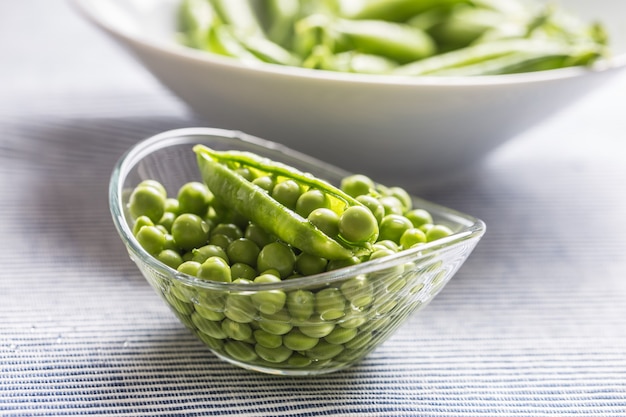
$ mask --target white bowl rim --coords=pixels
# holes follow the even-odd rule
[[[482,220],[468,214],[413,196],[415,200],[422,202],[430,208],[434,208],[449,216],[464,220],[467,224],[465,229],[446,237],[381,258],[363,263],[314,275],[295,278],[274,283],[253,284],[226,283],[203,280],[180,272],[167,266],[148,253],[135,238],[126,220],[121,202],[123,191],[123,181],[121,177],[145,155],[154,150],[160,149],[167,143],[171,142],[175,143],[185,137],[210,136],[228,138],[257,145],[284,153],[292,157],[303,157],[305,162],[318,161],[317,159],[293,150],[283,145],[237,131],[210,127],[190,127],[165,131],[141,140],[125,152],[116,163],[110,178],[109,189],[109,205],[114,224],[128,250],[141,259],[135,261],[143,262],[169,279],[173,279],[194,287],[220,291],[235,291],[240,292],[281,289],[283,290],[325,285],[344,280],[348,277],[372,272],[396,265],[425,258],[446,247],[459,244],[468,240],[480,240],[486,231],[486,224]],[[320,161],[324,168],[338,168]]]
[[[200,62],[217,66],[227,70],[236,70],[270,76],[280,76],[339,83],[379,85],[390,85],[412,87],[478,86],[506,84],[506,85],[544,82],[552,80],[565,79],[579,77],[592,73],[623,69],[626,65],[626,52],[600,60],[590,67],[571,67],[526,73],[464,77],[453,76],[447,77],[423,76],[379,75],[347,73],[280,65],[268,63],[260,63],[256,65],[245,65],[235,58],[213,54],[187,47],[174,41],[170,42],[155,42],[143,37],[133,35],[105,21],[91,11],[88,2],[103,2],[108,0],[69,0],[79,12],[100,29],[127,44],[133,44],[144,49],[191,61]]]

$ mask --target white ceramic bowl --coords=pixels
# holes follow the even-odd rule
[[[499,145],[557,112],[606,81],[626,65],[626,0],[562,0],[559,5],[587,20],[599,19],[607,26],[615,56],[592,69],[570,68],[523,74],[466,78],[402,77],[339,73],[267,64],[254,67],[243,66],[237,60],[183,47],[175,39],[175,11],[179,0],[72,0],[82,14],[129,50],[160,81],[215,127],[235,129],[276,141],[350,170],[361,172],[389,181],[410,178],[412,182],[430,181],[474,165]]]

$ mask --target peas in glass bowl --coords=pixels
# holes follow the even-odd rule
[[[462,265],[485,232],[483,221],[410,195],[401,188],[379,184],[366,176],[352,174],[277,144],[238,132],[209,128],[190,128],[164,132],[138,143],[123,156],[114,168],[109,189],[110,208],[116,229],[141,273],[176,315],[217,357],[244,368],[271,374],[306,375],[329,373],[350,367],[384,342],[411,314],[427,306]]]

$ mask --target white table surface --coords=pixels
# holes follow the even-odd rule
[[[626,73],[540,126],[498,148],[473,175],[429,190],[410,190],[432,200],[482,218],[488,225],[487,234],[463,267],[433,303],[360,364],[344,372],[313,378],[276,377],[250,373],[219,361],[177,321],[132,264],[113,227],[107,205],[107,183],[114,162],[137,140],[167,129],[206,124],[154,80],[141,66],[60,0],[4,0],[0,10],[0,416],[101,415],[485,416],[490,415],[541,416],[625,416],[626,408]]]

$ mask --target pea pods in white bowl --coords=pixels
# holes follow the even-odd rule
[[[343,73],[272,64],[248,65],[235,59],[185,47],[177,39],[177,10],[180,0],[72,0],[83,15],[128,50],[161,82],[215,127],[240,130],[273,140],[351,170],[357,170],[390,181],[409,177],[413,183],[434,181],[451,176],[477,164],[497,147],[560,111],[608,81],[626,66],[626,30],[622,21],[626,13],[626,2],[612,1],[563,0],[556,5],[587,21],[601,21],[607,31],[612,55],[590,67],[574,67],[518,74],[464,77],[402,76]]]

